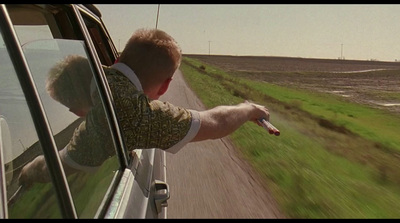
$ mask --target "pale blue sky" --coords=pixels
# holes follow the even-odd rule
[[[337,59],[342,56],[347,59],[391,61],[400,60],[400,5],[394,4],[375,4],[371,5],[363,4],[335,4],[331,5],[317,4],[241,4],[237,5],[227,4],[161,4],[159,13],[158,28],[165,31],[175,38],[181,47],[183,52],[189,54],[207,54],[230,55],[279,56]],[[156,23],[158,4],[95,4],[103,14],[103,19],[117,48],[122,49],[132,33],[138,28],[154,28]]]

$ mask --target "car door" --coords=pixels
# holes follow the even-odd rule
[[[113,108],[102,65],[111,65],[117,55],[113,44],[99,17],[85,6],[67,5],[2,5],[2,39],[0,75],[0,110],[1,132],[0,144],[1,154],[2,218],[166,218],[166,201],[169,197],[168,186],[165,182],[165,158],[163,152],[157,149],[126,151]],[[58,152],[68,145],[76,129],[86,120],[73,114],[67,108],[50,97],[45,86],[48,70],[68,55],[80,55],[89,61],[92,79],[95,80],[95,91],[100,95],[104,117],[107,121],[107,126],[103,130],[109,138],[105,138],[107,149],[113,153],[93,171],[83,171],[66,176]],[[37,183],[28,189],[18,185],[18,177],[21,170],[26,164],[41,155],[45,157],[51,182],[47,183]],[[72,89],[80,87],[73,85]]]

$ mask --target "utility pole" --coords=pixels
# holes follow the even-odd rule
[[[157,30],[159,17],[160,4],[158,4],[157,14],[156,21],[156,28]]]
[[[341,57],[339,57],[343,60],[344,59],[343,56],[343,42],[341,45]]]
[[[209,56],[210,54],[210,45],[211,41],[207,41],[209,42]]]

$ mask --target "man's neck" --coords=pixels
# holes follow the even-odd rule
[[[119,71],[128,78],[131,82],[132,83],[136,86],[137,90],[142,91],[143,91],[143,88],[140,81],[137,76],[131,68],[125,64],[120,62],[119,62],[112,65],[111,68],[115,69]]]

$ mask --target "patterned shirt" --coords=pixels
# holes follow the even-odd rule
[[[115,110],[123,139],[128,151],[136,149],[159,148],[171,153],[175,153],[187,143],[191,141],[198,132],[200,125],[199,115],[197,111],[190,110],[175,106],[167,102],[163,102],[158,100],[151,100],[144,94],[141,84],[131,69],[123,63],[118,63],[110,67],[104,67],[104,69],[111,92]],[[76,169],[84,169],[90,171],[91,167],[98,167],[107,159],[115,154],[115,150],[111,138],[103,107],[98,94],[93,96],[93,102],[94,106],[86,116],[85,119],[75,131],[70,143],[60,153],[61,159]]]

